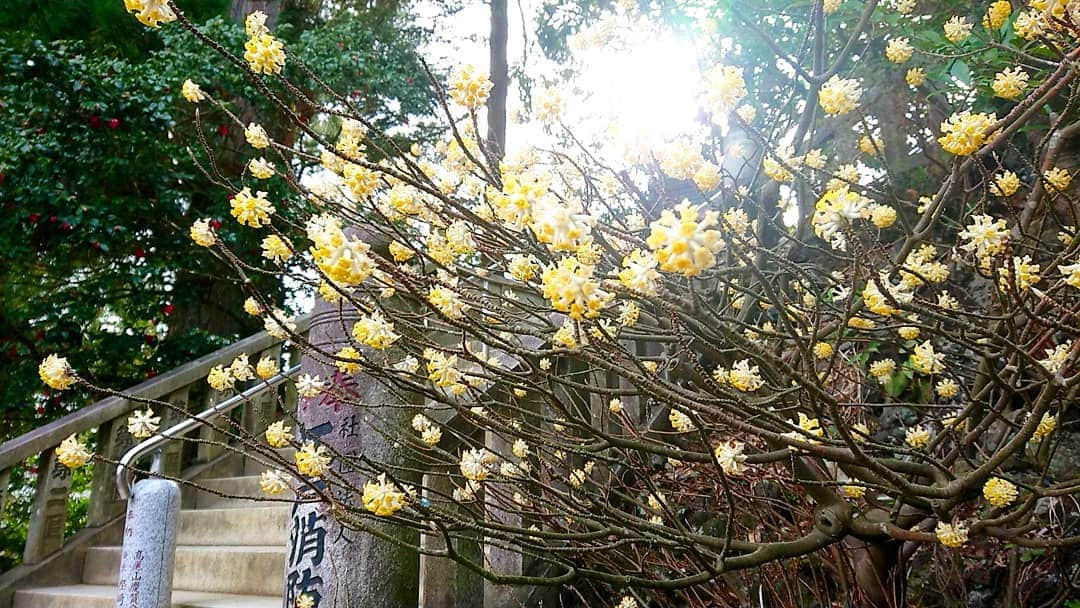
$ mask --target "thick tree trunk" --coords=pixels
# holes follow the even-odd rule
[[[493,86],[488,102],[488,122],[487,139],[493,150],[494,156],[501,158],[505,152],[506,142],[506,107],[509,81],[507,52],[508,30],[508,12],[506,0],[491,0],[490,55],[490,76]]]

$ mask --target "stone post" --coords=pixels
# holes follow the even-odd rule
[[[24,564],[35,564],[62,547],[67,516],[67,503],[71,482],[71,471],[56,459],[54,449],[48,449],[39,456],[37,483],[32,505],[23,558]]]
[[[420,590],[421,604],[423,608],[484,608],[484,582],[481,576],[447,558],[422,555],[420,559]],[[453,490],[453,484],[449,475],[444,473],[424,475],[425,492],[433,502],[451,494]],[[455,551],[476,563],[481,563],[481,555],[480,544],[474,539],[470,540],[458,538],[454,542]],[[438,550],[445,548],[445,539],[436,532],[424,533],[421,543],[425,549]],[[431,496],[431,492],[436,492],[442,496]]]
[[[119,499],[115,482],[116,465],[95,460],[91,486],[91,491],[86,526],[95,527],[103,525],[124,512],[124,502]],[[97,433],[98,441],[98,454],[115,462],[129,449],[135,445],[136,441],[128,432],[126,426],[127,416],[121,416],[100,426]]]
[[[176,529],[180,508],[180,488],[175,482],[150,477],[135,484],[128,505],[117,587],[116,608],[168,608],[171,604],[173,569],[176,545]]]
[[[315,601],[315,608],[416,608],[418,599],[419,559],[415,551],[342,526],[322,504],[295,504],[290,521],[286,561],[284,607],[291,608],[299,595],[307,594]],[[381,425],[406,429],[413,413],[409,408],[380,406],[401,405],[381,383],[367,375],[345,376],[337,373],[336,368],[306,357],[302,361],[302,374],[316,374],[334,384],[334,390],[345,392],[367,405],[360,409],[324,394],[310,399],[300,398],[296,415],[304,433],[304,439],[323,444],[344,455],[363,455],[379,462],[401,465],[406,463],[406,452],[378,432]],[[336,307],[319,300],[309,331],[309,343],[332,354],[350,341],[342,332],[342,326],[351,327],[353,320],[342,321]],[[420,538],[416,532],[365,519],[365,524],[375,526],[409,545],[418,546]],[[340,490],[329,490],[353,504],[358,503],[358,490],[366,480],[349,471],[345,477],[354,490],[347,495]],[[403,477],[409,484],[420,481]]]

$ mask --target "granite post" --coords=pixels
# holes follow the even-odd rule
[[[176,529],[180,508],[180,490],[178,484],[168,480],[151,478],[136,482],[129,499],[120,562],[119,579],[117,585],[116,608],[168,608],[171,604],[173,569],[176,545]]]
[[[291,608],[300,594],[310,595],[316,608],[416,608],[419,594],[419,559],[416,551],[343,526],[320,503],[294,504],[289,525],[283,606]],[[299,400],[296,417],[303,430],[303,439],[325,445],[342,455],[364,455],[373,460],[391,465],[404,465],[407,461],[406,451],[378,432],[379,427],[406,428],[413,413],[405,407],[377,380],[364,374],[343,375],[335,367],[303,356],[301,374],[318,375],[334,385],[332,390],[348,394],[350,400],[362,402],[366,407],[359,408],[326,394]],[[342,317],[336,306],[320,300],[315,309],[309,331],[309,342],[323,351],[333,353],[350,342],[343,329],[351,327],[355,319]],[[373,526],[409,545],[419,546],[419,535],[414,531],[365,518],[364,523]],[[358,504],[358,490],[367,480],[335,463],[336,468],[354,489],[350,494],[331,488],[332,493],[353,504]],[[402,481],[416,484],[419,480],[401,476]]]

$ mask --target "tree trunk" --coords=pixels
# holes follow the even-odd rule
[[[490,76],[493,86],[488,101],[488,120],[487,139],[496,158],[501,158],[505,152],[506,140],[506,107],[509,81],[507,52],[508,30],[508,12],[506,0],[491,0],[490,49]]]

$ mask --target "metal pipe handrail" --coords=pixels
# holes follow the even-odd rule
[[[118,461],[115,477],[116,485],[121,500],[127,500],[130,496],[131,483],[136,472],[132,465],[137,459],[155,450],[159,450],[168,442],[183,436],[215,416],[230,411],[269,390],[278,386],[300,371],[299,363],[219,403],[160,432],[129,449]]]

